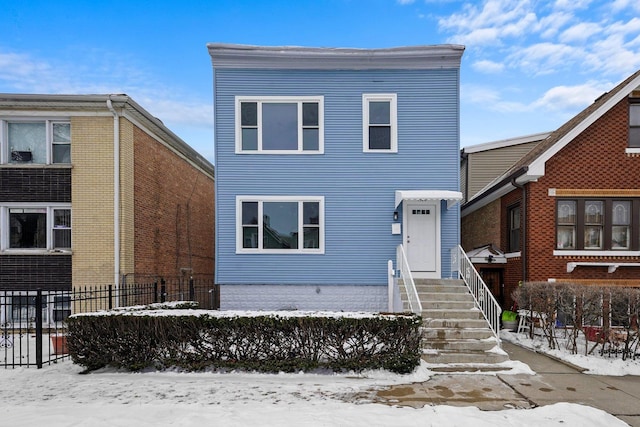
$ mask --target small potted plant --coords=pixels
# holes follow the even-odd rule
[[[517,328],[517,312],[508,310],[504,310],[502,313],[501,317],[503,328],[508,330],[513,331]]]

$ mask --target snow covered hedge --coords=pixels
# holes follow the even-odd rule
[[[307,371],[322,368],[337,371],[357,371],[380,368],[399,373],[410,373],[420,362],[420,317],[412,314],[382,314],[286,311],[282,312],[240,312],[187,309],[159,309],[152,307],[138,307],[133,309],[73,315],[68,320],[68,346],[73,362],[92,370],[108,366],[133,370],[148,368],[163,369],[174,367],[189,370],[214,369],[236,369],[266,372],[284,372]]]

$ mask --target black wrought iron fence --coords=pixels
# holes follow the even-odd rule
[[[65,319],[72,314],[92,312],[122,307],[174,301],[196,301],[201,309],[219,309],[219,289],[210,278],[181,277],[177,278],[158,278],[144,280],[124,282],[117,286],[113,285],[76,287],[72,290],[12,290],[0,291],[0,366],[8,367],[35,366],[39,368],[67,358],[65,330]]]

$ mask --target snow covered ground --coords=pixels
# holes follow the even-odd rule
[[[501,339],[559,358],[579,367],[586,369],[584,373],[596,375],[625,376],[623,375],[640,375],[640,358],[633,360],[622,360],[621,356],[616,357],[600,356],[596,354],[588,356],[581,354],[570,354],[566,349],[562,348],[563,341],[559,338],[560,349],[549,350],[545,339],[540,336],[534,336],[534,339],[529,339],[528,334],[522,333],[518,334],[505,330],[501,330]],[[580,347],[583,352],[583,342]]]
[[[429,406],[419,409],[374,404],[362,399],[361,392],[388,385],[426,381],[432,374],[424,364],[408,375],[398,375],[383,371],[373,371],[358,375],[338,375],[331,373],[301,374],[207,373],[156,372],[130,373],[106,369],[83,375],[81,368],[68,360],[39,370],[34,368],[0,369],[0,426],[46,426],[50,427],[75,426],[108,427],[131,426],[201,426],[205,425],[240,426],[485,426],[511,425],[524,426],[625,426],[622,421],[597,409],[574,404],[562,403],[530,410],[514,409],[484,413],[474,407]],[[528,367],[513,363],[513,373],[526,372]]]

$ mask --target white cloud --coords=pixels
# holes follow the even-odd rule
[[[540,32],[541,37],[547,39],[551,38],[555,36],[560,32],[562,27],[573,19],[574,19],[574,15],[570,13],[564,12],[555,12],[547,16],[544,16],[540,18],[535,31]]]
[[[584,84],[572,86],[565,86],[563,85],[554,87],[548,90],[538,99],[532,103],[532,107],[547,111],[579,111],[592,103],[600,96],[614,85],[609,83],[588,82]]]
[[[573,10],[586,9],[592,2],[592,0],[557,0],[554,4],[554,9],[559,10]]]
[[[490,74],[498,73],[504,70],[504,64],[496,62],[489,60],[480,60],[473,63],[472,66],[477,71],[485,73]]]
[[[449,16],[440,18],[438,22],[441,29],[453,31],[452,42],[473,45],[485,45],[493,43],[499,43],[503,37],[514,37],[523,35],[537,22],[537,18],[529,1],[501,0],[487,0],[479,7],[466,3],[462,11]]]
[[[602,32],[601,26],[595,23],[581,22],[567,29],[560,34],[559,39],[562,43],[581,42],[585,41],[594,34],[598,34]]]
[[[403,5],[411,4],[414,3],[415,0],[397,0],[397,3]]]
[[[627,8],[630,8],[635,11],[640,12],[640,3],[636,0],[614,0],[611,5],[611,9],[615,12],[618,12]]]
[[[559,69],[564,68],[571,62],[580,57],[583,53],[581,49],[577,49],[569,45],[549,43],[545,42],[532,45],[516,52],[509,57],[510,64],[520,69],[524,70],[527,74],[536,75],[550,74],[558,71]]]

